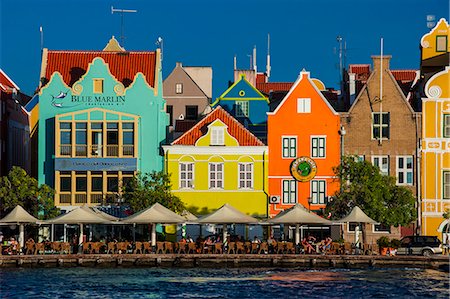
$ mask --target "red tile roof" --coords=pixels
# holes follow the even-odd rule
[[[371,68],[370,64],[350,64],[349,67],[349,73],[353,73],[356,74],[356,78],[354,79],[361,81],[366,81],[369,77],[371,72]]]
[[[126,87],[132,83],[136,73],[141,72],[145,75],[147,81],[150,86],[154,87],[156,58],[156,52],[114,52],[92,51],[48,51],[47,62],[45,73],[45,77],[48,81],[53,73],[57,71],[61,73],[65,83],[71,86],[86,72],[89,64],[95,57],[102,57],[109,66],[111,73]]]
[[[270,82],[266,83],[257,83],[257,84],[256,88],[262,92],[266,94],[269,94],[272,90],[272,92],[279,91],[289,91],[292,86],[295,83],[293,82]]]
[[[219,119],[228,126],[228,133],[235,138],[236,138],[240,146],[264,146],[264,143],[260,140],[248,130],[238,121],[234,118],[220,106],[217,106],[215,109],[201,120],[193,127],[173,142],[170,144],[175,145],[195,145],[196,141],[207,133],[207,126],[217,119]]]
[[[416,70],[391,70],[391,72],[396,80],[399,81],[406,82],[410,81],[414,81],[414,80],[416,76]]]

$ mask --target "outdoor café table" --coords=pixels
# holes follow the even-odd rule
[[[8,249],[9,249],[11,245],[7,244],[2,244],[1,247],[1,254],[4,255],[8,254]]]

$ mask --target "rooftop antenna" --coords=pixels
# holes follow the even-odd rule
[[[163,60],[163,39],[162,37],[158,37],[155,43],[161,50],[161,55],[160,53],[161,59],[161,63]]]
[[[250,60],[249,67],[250,71],[252,68],[252,55],[251,54],[247,54],[247,57],[249,57],[249,62]]]
[[[124,31],[124,13],[136,13],[137,11],[138,10],[128,9],[118,9],[111,6],[111,12],[112,14],[116,13],[120,13],[121,15],[121,34],[120,38],[122,47],[124,46],[124,38],[125,40]]]
[[[40,37],[41,51],[42,53],[43,49],[44,45],[43,28],[44,27],[40,26]]]
[[[338,52],[339,58],[339,73],[340,83],[342,83],[343,77],[342,79],[343,65],[343,39],[339,34],[336,38],[336,39],[339,44],[339,54]]]
[[[426,16],[427,24],[427,28],[431,29],[432,27],[433,29],[436,24],[435,19],[435,15],[428,15]]]
[[[255,75],[257,72],[257,68],[256,53],[256,44],[253,49],[253,70],[255,71]]]
[[[266,69],[267,81],[270,77],[271,68],[270,63],[270,33],[268,33],[268,37],[267,52],[267,60]]]

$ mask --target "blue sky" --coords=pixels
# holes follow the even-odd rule
[[[419,42],[423,34],[429,31],[426,25],[426,15],[436,15],[436,21],[443,17],[448,20],[449,8],[448,0],[281,0],[164,0],[160,1],[146,0],[58,0],[0,0],[0,66],[21,88],[23,92],[30,94],[38,87],[41,58],[39,26],[44,26],[44,47],[54,50],[101,50],[112,35],[120,36],[120,15],[111,13],[111,6],[128,9],[137,9],[138,13],[124,15],[125,41],[124,45],[127,50],[155,50],[155,40],[160,36],[164,39],[163,77],[167,76],[178,61],[190,66],[213,66],[213,98],[218,97],[226,88],[229,80],[233,80],[233,56],[237,55],[238,68],[249,68],[249,56],[256,45],[258,70],[265,70],[267,41],[267,33],[271,35],[271,81],[294,81],[303,68],[311,72],[311,76],[321,79],[327,86],[337,88],[339,80],[336,36],[340,35],[347,41],[346,63],[371,63],[370,55],[380,54],[380,37],[384,39],[384,53],[392,55],[391,69],[417,69],[419,65]]]

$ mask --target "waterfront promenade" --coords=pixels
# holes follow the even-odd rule
[[[238,268],[242,267],[261,268],[273,267],[282,268],[306,267],[313,268],[366,268],[370,267],[383,268],[392,268],[405,267],[439,269],[449,271],[449,256],[437,255],[429,257],[417,256],[387,256],[371,255],[367,256],[359,255],[311,255],[277,254],[264,255],[252,254],[129,254],[72,254],[64,255],[52,254],[50,255],[22,255],[0,256],[0,268],[26,267],[164,267],[169,268],[173,267],[196,268]]]

